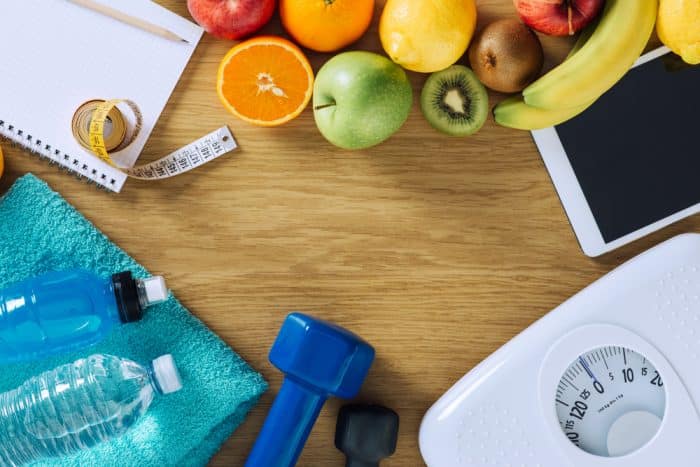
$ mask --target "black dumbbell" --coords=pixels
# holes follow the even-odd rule
[[[378,405],[367,405],[352,404],[342,407],[338,415],[335,440],[335,446],[347,456],[346,467],[378,467],[381,460],[392,455],[396,448],[399,424],[399,416],[392,410]]]

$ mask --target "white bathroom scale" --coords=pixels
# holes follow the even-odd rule
[[[533,324],[469,372],[432,406],[423,419],[420,431],[420,450],[429,467],[487,466],[518,467],[700,467],[700,421],[697,404],[700,399],[700,234],[686,234],[674,238],[625,263],[585,289]]]

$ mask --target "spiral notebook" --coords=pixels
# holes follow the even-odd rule
[[[64,0],[21,0],[1,2],[0,42],[3,46],[0,55],[0,135],[83,178],[116,192],[120,191],[127,177],[124,173],[103,162],[80,146],[75,140],[71,131],[72,115],[82,103],[94,99],[129,98],[138,105],[143,117],[143,126],[135,141],[123,150],[113,154],[115,161],[128,168],[134,165],[204,32],[200,27],[148,0],[99,0],[104,4],[167,29],[187,40],[190,44],[167,40]]]

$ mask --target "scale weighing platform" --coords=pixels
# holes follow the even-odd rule
[[[700,420],[696,403],[700,400],[700,234],[686,234],[674,238],[625,263],[579,293],[532,325],[477,366],[452,387],[426,414],[420,430],[420,449],[428,467],[491,466],[514,467],[700,467]]]

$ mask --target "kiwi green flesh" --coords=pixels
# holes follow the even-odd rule
[[[443,133],[454,136],[467,136],[473,134],[481,128],[486,120],[489,112],[487,91],[475,75],[469,68],[459,65],[455,65],[445,70],[432,74],[426,82],[421,95],[421,108],[425,117],[432,126]]]

